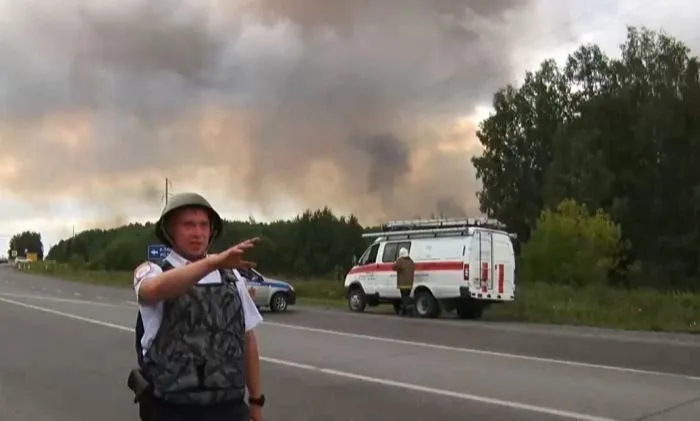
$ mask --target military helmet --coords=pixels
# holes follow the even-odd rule
[[[174,211],[178,209],[192,207],[197,207],[205,209],[209,214],[210,223],[212,228],[211,238],[209,244],[221,235],[223,227],[223,223],[222,219],[209,202],[202,196],[196,193],[186,192],[188,193],[180,193],[175,195],[169,199],[163,209],[160,217],[155,225],[155,233],[158,239],[172,248],[173,243],[165,227],[165,222],[168,216]]]

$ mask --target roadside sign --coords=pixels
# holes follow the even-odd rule
[[[11,252],[11,256],[12,258],[16,258],[18,254],[17,250],[12,250]]]
[[[148,245],[147,250],[147,259],[152,261],[161,260],[166,258],[170,252],[170,250],[167,246],[158,244],[154,244],[152,245]]]

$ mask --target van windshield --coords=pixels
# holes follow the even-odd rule
[[[369,253],[371,247],[368,247],[358,260],[357,263],[357,265],[362,265],[366,263]]]

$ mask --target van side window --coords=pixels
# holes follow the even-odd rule
[[[382,258],[382,262],[386,263],[393,262],[397,259],[398,255],[398,251],[402,248],[406,248],[410,253],[411,245],[411,241],[405,241],[403,242],[398,242],[386,243],[383,254]]]
[[[386,243],[384,249],[382,258],[382,262],[386,263],[387,262],[391,262],[395,261],[398,251],[398,243]]]

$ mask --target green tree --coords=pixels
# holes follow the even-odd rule
[[[552,140],[560,125],[569,119],[569,90],[564,77],[553,60],[544,61],[536,73],[527,72],[523,86],[517,89],[511,85],[495,93],[493,103],[496,112],[480,124],[477,136],[484,148],[483,155],[473,157],[471,161],[484,188],[478,194],[482,211],[504,222],[525,242],[543,205],[542,188],[546,172],[552,160]]]
[[[17,250],[17,256],[20,257],[26,256],[26,253],[37,253],[39,260],[43,260],[43,245],[40,233],[32,231],[23,231],[23,232],[16,234],[10,239],[8,252],[8,256],[12,256],[12,251]]]
[[[614,71],[612,61],[605,56],[597,45],[587,45],[580,48],[570,55],[563,72],[570,91],[569,99],[572,116],[553,136],[553,160],[545,175],[544,190],[544,201],[546,206],[555,206],[566,198],[572,198],[593,208],[603,207],[609,208],[613,194],[613,183],[616,177],[608,165],[609,157],[606,152],[610,149],[609,138],[603,134],[602,127],[608,127],[620,117],[620,112],[624,107],[609,98],[614,89]],[[624,132],[619,134],[624,137],[630,133],[617,125]]]
[[[495,114],[483,123],[478,136],[486,152],[473,160],[484,189],[479,195],[482,210],[504,221],[526,241],[534,216],[568,198],[594,209],[601,209],[619,223],[624,238],[631,242],[631,248],[619,261],[621,265],[617,273],[625,273],[626,266],[637,262],[643,269],[633,283],[665,288],[700,288],[700,107],[700,80],[697,60],[685,45],[664,33],[630,27],[619,58],[608,58],[596,45],[585,45],[572,53],[563,69],[552,68],[552,61],[546,61],[538,73],[548,83],[538,85],[530,74],[521,88],[508,87],[494,95]],[[526,92],[539,92],[534,97]]]
[[[698,224],[700,173],[696,170],[700,164],[700,135],[698,125],[699,83],[697,59],[689,56],[688,48],[671,37],[645,29],[629,28],[626,42],[621,46],[622,56],[619,60],[608,59],[600,54],[579,55],[578,60],[569,59],[570,74],[579,76],[570,80],[580,88],[586,79],[594,79],[587,96],[582,98],[577,105],[577,119],[566,130],[555,154],[557,163],[548,177],[550,203],[555,203],[564,196],[574,198],[591,206],[602,207],[621,223],[625,237],[629,238],[634,246],[632,257],[640,260],[649,278],[636,281],[656,286],[689,287],[697,285],[699,274]]]
[[[565,200],[559,204],[554,211],[547,209],[543,211],[528,243],[523,246],[521,257],[521,279],[525,282],[543,282],[581,286],[597,284],[602,285],[607,283],[608,275],[616,266],[616,260],[625,246],[620,227],[613,222],[610,217],[600,210],[590,214],[584,205],[580,205],[572,200]]]

